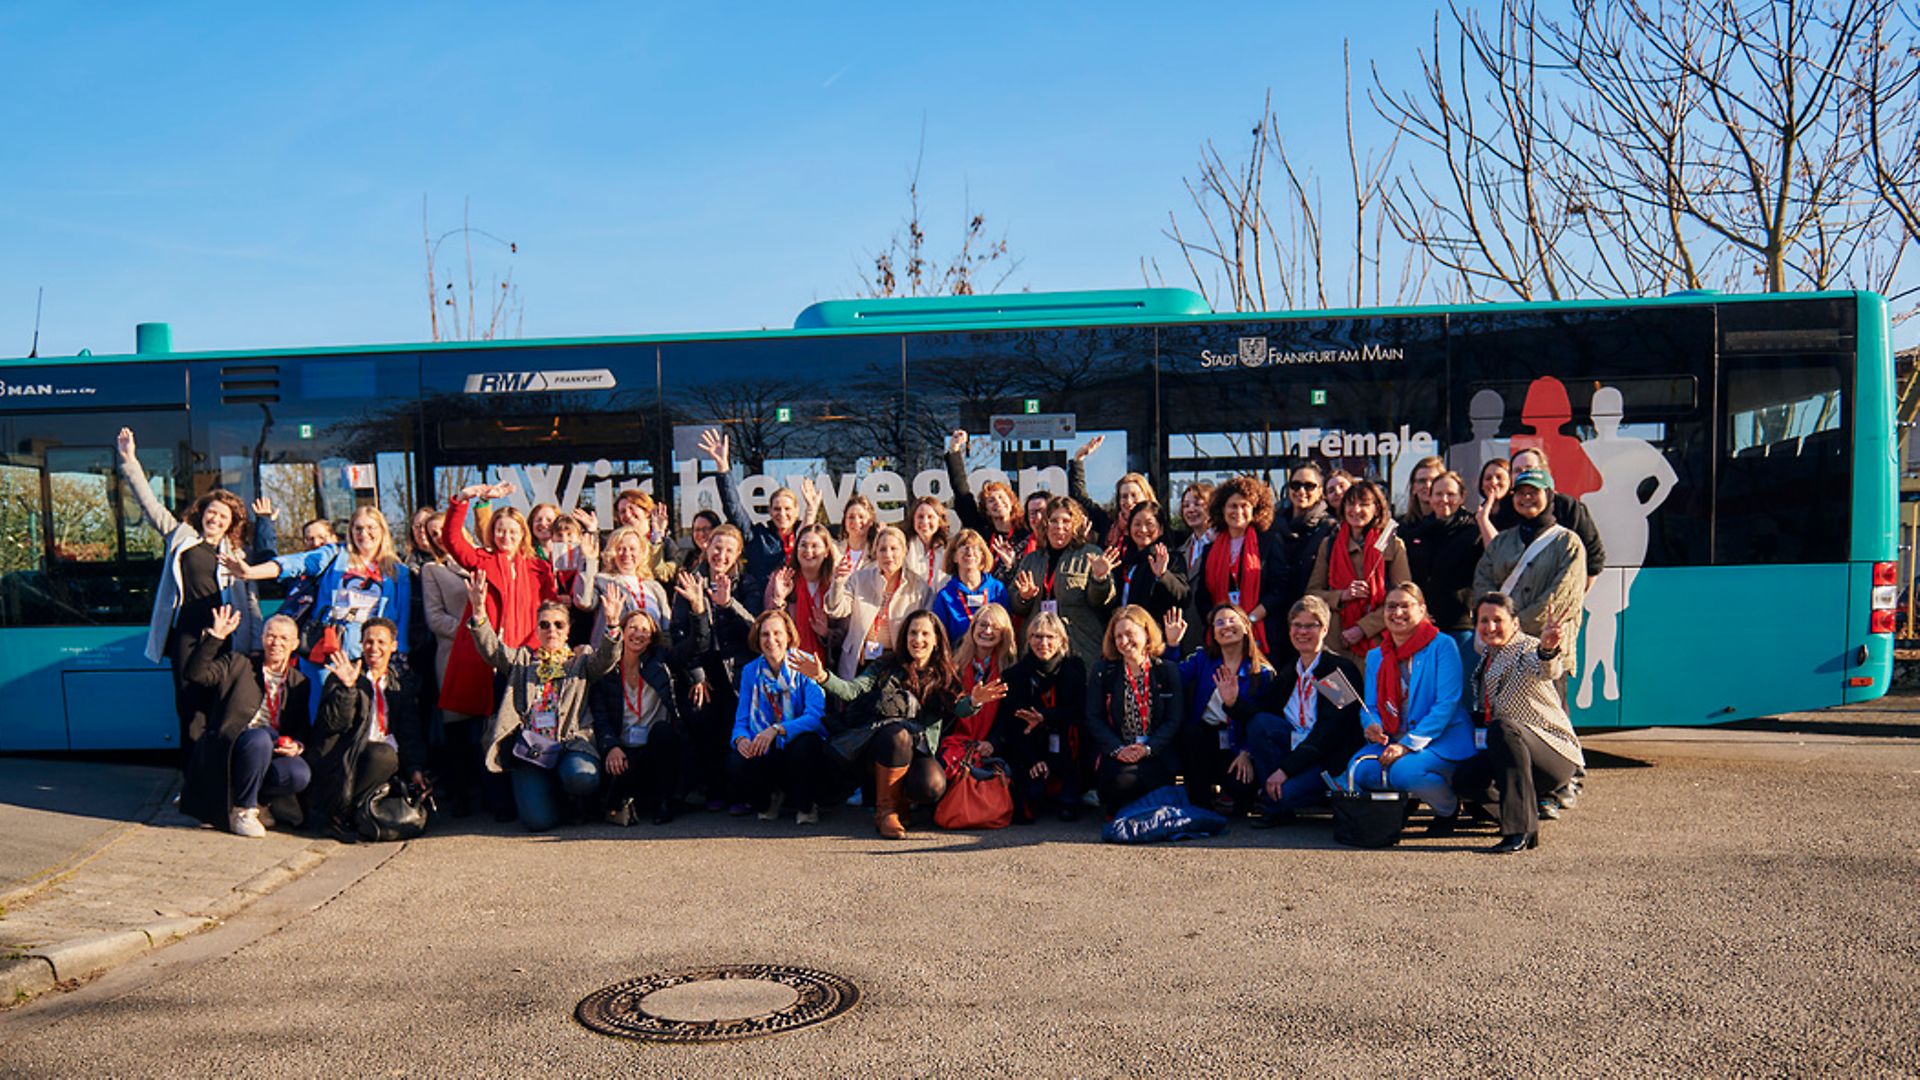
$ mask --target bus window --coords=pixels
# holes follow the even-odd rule
[[[283,553],[299,550],[293,532],[320,516],[317,485],[316,468],[311,462],[268,462],[260,467],[260,492],[272,501],[276,509],[277,528],[280,533],[279,543]]]
[[[1263,477],[1284,493],[1284,474],[1294,462],[1310,459],[1384,482],[1400,506],[1415,462],[1439,449],[1446,437],[1446,323],[1436,316],[1361,318],[1310,317],[1254,323],[1211,323],[1163,327],[1158,338],[1161,402],[1169,475],[1210,480],[1243,473]]]
[[[908,448],[909,470],[929,492],[949,498],[943,460],[950,432],[960,428],[972,435],[967,463],[970,474],[986,470],[1006,476],[1022,497],[1036,490],[1066,492],[1066,466],[1074,449],[1096,436],[1105,438],[1100,450],[1085,461],[1088,493],[1096,503],[1108,504],[1121,477],[1131,471],[1153,476],[1159,471],[1155,422],[1153,331],[1144,327],[1097,327],[914,335],[907,340],[907,403],[914,433]],[[1071,420],[1072,435],[1049,437],[1062,421]]]
[[[683,530],[698,509],[719,510],[718,485],[698,447],[699,433],[712,426],[723,430],[730,439],[733,471],[747,512],[757,521],[765,521],[768,501],[779,487],[797,487],[805,475],[815,476],[828,518],[836,523],[855,492],[876,502],[883,520],[899,520],[915,479],[903,458],[925,433],[914,428],[902,406],[902,339],[889,336],[703,341],[664,345],[659,356],[674,527]]]
[[[1714,562],[1783,564],[1845,561],[1852,500],[1844,359],[1788,354],[1721,358],[1721,444],[1715,505]]]
[[[5,449],[0,466],[0,626],[139,624],[147,620],[165,539],[145,523],[131,492],[124,489],[114,466],[113,433],[123,421],[134,428],[140,440],[140,456],[157,499],[176,514],[181,508],[176,476],[177,449],[186,427],[177,414],[145,414],[129,417],[99,413],[21,415],[0,420]]]

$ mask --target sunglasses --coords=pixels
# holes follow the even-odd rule
[[[539,620],[537,624],[538,628],[543,630],[550,629],[566,630],[570,628],[570,624],[566,621],[546,620]]]
[[[1301,491],[1309,491],[1318,489],[1319,485],[1317,483],[1304,481],[1292,481],[1287,485],[1290,490]]]

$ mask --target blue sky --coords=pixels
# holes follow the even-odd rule
[[[1291,139],[1340,175],[1341,39],[1356,36],[1356,55],[1403,65],[1430,34],[1429,7],[1354,0],[1335,5],[744,5],[720,14],[689,6],[330,5],[323,14],[276,5],[96,7],[0,6],[0,132],[0,356],[27,352],[36,287],[46,287],[42,355],[129,351],[136,321],[171,321],[179,349],[425,340],[427,331],[420,201],[427,195],[437,230],[453,227],[467,198],[475,225],[518,243],[525,337],[785,326],[810,301],[853,293],[867,260],[903,222],[907,178],[925,125],[923,192],[934,254],[952,249],[969,202],[1025,262],[1011,284],[1045,290],[1139,286],[1141,256],[1158,256],[1176,285],[1174,250],[1160,233],[1205,138],[1238,150],[1266,89],[1273,87]],[[481,271],[503,272],[510,262],[481,246]]]

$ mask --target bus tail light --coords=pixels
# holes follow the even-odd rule
[[[1871,609],[1869,632],[1873,634],[1893,634],[1896,629],[1895,609],[1898,605],[1898,576],[1899,568],[1897,562],[1876,562],[1873,566],[1872,576]]]

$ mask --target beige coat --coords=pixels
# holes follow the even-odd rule
[[[1586,587],[1586,557],[1584,545],[1572,529],[1563,527],[1524,570],[1510,595],[1516,609],[1521,630],[1528,635],[1540,635],[1548,610],[1556,613],[1562,629],[1562,650],[1569,668],[1577,671],[1577,633]],[[1501,531],[1488,547],[1476,569],[1473,590],[1474,597],[1499,589],[1520,561],[1529,544],[1517,526]]]
[[[862,654],[867,635],[879,614],[887,589],[886,581],[877,566],[867,565],[844,578],[836,577],[825,594],[823,606],[829,618],[846,622],[847,629],[835,671],[843,679],[854,679],[863,663]],[[881,645],[890,652],[896,647],[894,639],[910,614],[925,607],[932,597],[924,578],[913,572],[910,564],[902,572],[902,580],[887,610],[890,635]]]
[[[439,645],[434,654],[438,685],[443,683],[456,636],[464,623],[467,604],[467,572],[455,563],[434,561],[425,563],[420,570],[425,615]]]
[[[1328,535],[1319,547],[1306,588],[1307,593],[1318,597],[1328,605],[1331,615],[1325,647],[1339,655],[1354,659],[1356,655],[1344,640],[1341,613],[1343,590],[1332,589],[1330,585],[1331,548],[1340,535],[1337,530]],[[1385,576],[1388,588],[1411,581],[1405,546],[1397,534],[1391,537],[1385,552]],[[1370,638],[1378,638],[1385,630],[1384,597],[1375,597],[1371,610],[1360,619],[1360,629]],[[1364,543],[1364,533],[1351,537],[1349,556],[1357,570],[1364,562],[1360,548]]]

